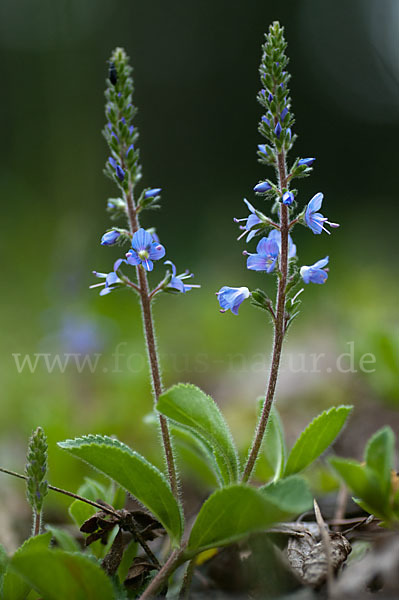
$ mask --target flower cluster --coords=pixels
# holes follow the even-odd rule
[[[123,258],[119,258],[114,264],[113,270],[108,273],[101,273],[94,271],[94,275],[104,281],[89,287],[101,287],[100,295],[106,295],[112,291],[123,287],[141,293],[140,284],[132,282],[120,269],[124,264],[149,272],[154,269],[154,263],[165,257],[166,251],[153,230],[140,227],[139,214],[145,209],[156,208],[160,200],[161,188],[157,187],[143,189],[140,194],[135,191],[142,175],[137,144],[138,132],[132,121],[137,109],[132,105],[133,82],[127,56],[122,48],[117,48],[111,56],[106,92],[106,114],[107,122],[102,132],[108,144],[110,153],[105,166],[105,174],[113,180],[119,189],[120,197],[109,199],[107,203],[107,210],[113,221],[124,218],[127,223],[127,229],[115,227],[105,232],[101,239],[101,245],[106,246],[122,245],[128,242],[130,247]],[[176,275],[176,268],[170,260],[164,263],[172,268],[172,272],[168,269],[163,279],[150,294],[150,300],[156,294],[163,291],[184,293],[197,286],[186,284],[182,281],[192,276],[191,272]]]
[[[326,226],[336,229],[339,225],[330,221],[319,212],[324,197],[321,192],[314,195],[302,212],[298,212],[297,191],[288,189],[292,179],[310,175],[315,158],[297,158],[291,166],[287,166],[287,155],[295,142],[296,136],[293,132],[294,116],[292,111],[288,85],[290,76],[287,70],[288,59],[285,53],[286,45],[283,34],[283,30],[277,22],[270,27],[264,46],[260,70],[262,88],[258,95],[258,100],[266,113],[262,115],[259,125],[259,132],[267,142],[258,145],[258,157],[260,163],[274,167],[276,174],[276,183],[269,179],[262,180],[254,185],[253,190],[256,196],[266,200],[274,201],[271,213],[277,213],[279,217],[277,221],[267,216],[246,199],[244,201],[249,210],[249,214],[246,218],[234,219],[242,232],[237,239],[245,237],[247,243],[260,236],[255,252],[244,251],[247,269],[269,274],[275,273],[279,279],[278,294],[274,308],[266,293],[261,290],[251,292],[245,287],[232,287],[224,286],[216,293],[222,313],[230,310],[237,315],[240,304],[250,296],[253,304],[270,312],[275,323],[279,318],[286,327],[295,314],[291,311],[299,305],[297,288],[300,282],[321,284],[326,282],[328,275],[328,257],[320,260],[311,266],[297,267],[297,249],[291,236],[291,230],[299,223],[308,228],[315,234],[325,232],[330,233]],[[276,312],[283,307],[284,314],[279,317]]]

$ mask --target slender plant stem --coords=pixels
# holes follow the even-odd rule
[[[32,532],[33,536],[36,536],[40,534],[41,530],[41,520],[42,522],[41,516],[41,512],[35,511],[33,513],[33,525]]]
[[[169,577],[185,560],[183,556],[184,551],[184,547],[182,547],[177,550],[173,551],[168,559],[160,570],[140,597],[139,600],[148,600],[155,597],[159,591],[163,589],[167,583]]]
[[[119,517],[119,515],[116,511],[112,510],[101,504],[90,500],[86,498],[72,492],[50,485],[48,485],[48,489],[55,491],[62,494],[91,505],[106,513]],[[0,472],[2,472],[24,480],[28,480],[28,477],[19,473],[15,472],[11,470],[0,467]]]
[[[247,482],[250,478],[257,460],[262,443],[271,409],[274,397],[277,381],[283,342],[286,328],[285,317],[286,289],[288,273],[288,237],[289,233],[288,208],[282,202],[280,205],[280,219],[281,247],[279,267],[280,272],[279,277],[274,324],[274,338],[272,359],[267,389],[261,415],[259,419],[252,445],[243,474],[242,481]],[[278,156],[277,162],[280,188],[280,193],[287,185],[287,178],[284,152],[282,151]]]
[[[48,488],[53,491],[57,492],[88,504],[104,512],[116,517],[120,518],[120,514],[116,511],[104,505],[88,499],[72,492],[48,484]],[[160,563],[149,547],[141,534],[136,527],[132,517],[128,522],[129,530],[136,539],[153,563],[156,568],[160,569]],[[33,519],[33,535],[37,535],[40,533],[41,523],[41,513],[34,512]],[[0,467],[0,472],[2,472],[24,480],[28,480],[28,477],[13,471]]]
[[[151,369],[152,383],[155,401],[157,401],[162,392],[162,383],[158,357],[155,338],[155,334],[151,306],[151,300],[146,272],[143,267],[140,265],[136,267],[142,311],[143,323],[148,354]],[[178,487],[177,474],[173,452],[173,449],[167,420],[163,415],[159,414],[159,419],[164,450],[170,484],[173,495],[178,499]],[[131,185],[126,195],[129,223],[133,235],[140,227],[134,199]]]
[[[187,566],[183,579],[182,585],[179,594],[179,600],[188,600],[190,588],[196,564],[196,557],[190,560]]]

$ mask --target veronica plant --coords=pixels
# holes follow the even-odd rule
[[[242,479],[247,482],[251,477],[263,440],[275,393],[283,344],[288,328],[298,313],[299,297],[304,288],[299,289],[301,282],[323,284],[328,278],[328,256],[311,265],[298,268],[297,250],[291,236],[292,229],[298,224],[308,227],[313,234],[330,233],[326,226],[339,227],[337,223],[332,223],[319,212],[323,199],[323,193],[317,193],[303,210],[299,209],[296,190],[289,189],[294,179],[308,176],[311,172],[315,158],[298,158],[293,161],[288,161],[288,155],[294,144],[296,136],[293,132],[294,116],[291,105],[289,86],[290,75],[287,70],[288,59],[285,53],[286,45],[282,29],[278,23],[274,23],[266,37],[260,69],[261,89],[258,95],[258,100],[264,110],[258,130],[267,143],[258,145],[258,156],[261,164],[275,169],[276,180],[266,179],[258,182],[253,189],[257,198],[272,202],[271,216],[267,216],[244,199],[250,213],[248,217],[236,220],[243,232],[238,238],[246,237],[247,242],[260,237],[254,254],[245,250],[243,254],[247,256],[247,268],[277,278],[277,294],[273,301],[262,288],[250,292],[247,287],[233,288],[224,285],[217,294],[222,313],[229,309],[238,315],[238,307],[245,299],[250,297],[254,306],[265,309],[270,314],[274,329],[274,341],[270,373],[263,406]]]
[[[109,147],[110,155],[105,166],[105,174],[113,180],[119,191],[120,197],[108,200],[107,209],[112,220],[123,219],[127,224],[127,229],[114,227],[106,232],[101,239],[101,244],[107,246],[128,244],[130,247],[123,258],[118,259],[109,273],[93,273],[104,281],[90,287],[101,287],[100,295],[125,287],[138,294],[141,303],[144,331],[152,379],[154,397],[156,402],[162,392],[161,372],[157,353],[151,303],[155,296],[163,292],[184,292],[199,285],[184,285],[183,279],[191,278],[192,274],[188,272],[177,277],[175,265],[169,260],[164,262],[172,267],[172,273],[168,270],[160,282],[151,291],[147,277],[147,272],[152,271],[158,261],[165,257],[166,251],[153,229],[145,229],[141,227],[140,222],[142,211],[159,207],[161,188],[144,188],[137,193],[137,186],[141,179],[142,173],[137,144],[138,132],[132,121],[137,109],[132,105],[133,82],[127,56],[123,49],[117,48],[111,56],[109,74],[107,82],[105,107],[107,122],[103,132]],[[177,475],[168,423],[165,417],[159,413],[159,419],[169,480],[173,493],[177,498],[178,488]],[[123,273],[124,266],[135,268],[136,280],[132,282],[130,274]]]

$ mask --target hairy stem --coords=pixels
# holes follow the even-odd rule
[[[187,600],[189,596],[189,593],[192,580],[196,564],[196,557],[190,560],[187,566],[183,579],[182,585],[179,594],[179,600]]]
[[[32,535],[35,536],[39,535],[41,532],[41,527],[42,517],[41,512],[34,510],[33,513],[33,520]]]
[[[173,551],[169,558],[140,597],[139,600],[146,600],[157,597],[157,595],[165,586],[170,576],[185,560],[183,556],[184,548],[180,548],[180,549]]]
[[[286,328],[285,318],[286,289],[288,273],[288,237],[289,233],[288,208],[282,202],[280,205],[280,217],[281,249],[279,267],[280,272],[275,311],[273,352],[268,384],[265,399],[251,448],[243,474],[242,479],[245,483],[249,480],[255,466],[264,436],[273,401],[277,382],[283,342]],[[280,191],[287,186],[287,177],[284,152],[282,151],[278,156],[278,168]]]
[[[153,391],[156,402],[162,392],[162,384],[158,356],[156,347],[155,334],[151,306],[151,300],[146,272],[143,267],[140,265],[136,267],[142,311],[143,324],[147,348],[151,371]],[[167,420],[163,415],[159,414],[159,419],[164,450],[170,485],[174,496],[178,499],[178,488],[177,473],[173,453],[173,449]],[[131,185],[126,196],[128,212],[128,217],[132,235],[140,228]]]

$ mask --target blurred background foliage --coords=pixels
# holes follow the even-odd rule
[[[125,46],[134,67],[144,185],[163,188],[162,211],[145,215],[142,224],[155,226],[179,272],[189,267],[203,287],[183,297],[161,296],[155,306],[159,346],[166,386],[180,380],[198,384],[219,402],[244,451],[253,430],[257,398],[264,392],[272,330],[263,314],[244,304],[239,318],[220,314],[214,293],[224,284],[272,288],[271,278],[247,271],[234,218],[248,215],[241,198],[255,199],[251,188],[263,177],[272,176],[256,161],[257,125],[262,111],[256,101],[261,42],[270,23],[278,18],[285,26],[292,77],[291,87],[298,139],[294,155],[317,157],[313,176],[297,183],[303,205],[320,189],[325,194],[324,214],[343,225],[330,236],[316,236],[303,228],[294,229],[301,264],[311,264],[328,253],[331,270],[327,285],[306,288],[302,313],[289,334],[277,399],[290,440],[319,410],[338,403],[355,404],[355,413],[341,447],[354,456],[369,433],[387,421],[398,431],[399,382],[398,359],[397,173],[399,121],[399,4],[393,0],[351,0],[345,3],[311,0],[164,2],[160,0],[84,0],[3,0],[0,6],[0,38],[2,61],[0,194],[2,199],[2,262],[0,463],[22,471],[28,434],[40,423],[49,435],[51,482],[74,490],[89,471],[56,448],[55,441],[86,433],[115,434],[157,462],[161,460],[157,437],[143,419],[152,405],[138,305],[134,296],[125,291],[101,298],[87,286],[93,282],[91,270],[108,271],[121,250],[101,247],[98,241],[110,223],[105,211],[106,199],[117,195],[114,187],[101,173],[108,152],[100,132],[104,124],[103,93],[107,59],[115,46]],[[96,369],[70,367],[49,373],[41,361],[32,374],[27,367],[19,374],[13,354],[61,353],[101,354]],[[359,370],[359,361],[366,352],[376,356],[368,374]],[[337,356],[352,352],[357,373],[349,372],[351,356],[342,357],[341,370],[337,369]],[[3,497],[14,483],[2,476]],[[311,354],[325,353],[314,370]],[[152,279],[161,276],[162,266],[158,264]]]

